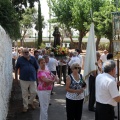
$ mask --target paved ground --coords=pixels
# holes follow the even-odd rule
[[[49,120],[66,120],[66,113],[65,108],[66,110],[65,103],[65,93],[66,95],[65,87],[64,85],[60,85],[56,84],[54,89],[55,93],[55,94],[51,96],[51,102],[52,104],[49,108]],[[87,109],[87,103],[85,103],[83,109],[83,113],[82,120],[94,120],[94,112],[89,112]]]
[[[12,96],[10,102],[9,112],[7,120],[39,120],[39,105],[35,100],[34,104],[35,104],[37,108],[34,110],[33,111],[30,107],[29,110],[27,113],[22,113],[22,101],[20,88],[18,85],[17,88],[15,83],[13,86]],[[54,94],[51,97],[51,101],[50,101],[52,105],[49,106],[48,114],[49,118],[48,120],[66,120],[65,101],[65,96],[66,92],[65,90],[65,86],[61,84],[62,85],[58,84],[55,84],[54,90]],[[88,111],[87,106],[88,106],[87,103],[84,103],[83,111],[82,120],[94,120],[94,112],[92,112]],[[116,111],[116,108],[115,109]]]

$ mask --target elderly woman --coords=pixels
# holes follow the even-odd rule
[[[44,58],[40,58],[38,61],[39,65],[40,65],[40,69],[39,69],[37,74],[38,82],[38,93],[40,104],[40,120],[48,120],[48,111],[47,113],[50,99],[50,95],[53,85],[53,84],[55,81],[56,79],[57,81],[57,77],[54,75],[49,71],[48,72],[48,68],[47,71],[45,65],[45,60]]]
[[[82,78],[82,75],[77,72],[80,70],[81,70],[80,65],[77,63],[73,63],[71,66],[72,73],[66,78],[66,92],[67,90],[66,97],[66,108],[67,116],[67,120],[81,120],[82,113],[83,103],[84,97],[84,93],[83,93],[86,86],[86,85]]]

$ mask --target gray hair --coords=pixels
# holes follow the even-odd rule
[[[29,49],[27,48],[23,48],[22,51],[23,54],[26,50],[27,51],[29,52]]]
[[[73,52],[73,55],[74,57],[78,55],[78,52],[74,51],[76,52]]]
[[[46,59],[50,57],[48,55],[44,55],[43,58]]]
[[[96,55],[100,55],[101,54],[97,51],[96,50]]]
[[[115,62],[112,60],[108,60],[104,62],[103,65],[104,72],[107,73],[111,72],[116,66]]]
[[[46,60],[43,58],[39,58],[38,61],[39,65],[41,61]]]
[[[75,62],[71,64],[70,68],[73,69],[78,66],[80,65],[76,62]]]
[[[54,57],[54,52],[51,52],[50,55],[50,57]]]

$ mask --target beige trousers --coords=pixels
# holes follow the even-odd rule
[[[22,91],[23,105],[24,108],[28,109],[28,104],[33,104],[33,100],[35,99],[37,91],[37,88],[36,81],[28,81],[20,80],[21,89]],[[28,101],[28,95],[30,92],[30,98]],[[29,87],[29,91],[28,89]]]

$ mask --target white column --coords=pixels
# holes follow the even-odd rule
[[[66,43],[68,48],[70,47],[70,43]]]
[[[65,47],[65,43],[62,43],[62,47]]]
[[[45,43],[46,47],[51,47],[51,43]]]

